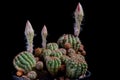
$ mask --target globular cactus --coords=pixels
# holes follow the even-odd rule
[[[61,51],[63,55],[66,55],[67,52],[66,49],[62,48],[58,49]]]
[[[27,75],[28,78],[30,78],[30,80],[32,80],[36,79],[37,75],[38,74],[34,71],[30,71]]]
[[[50,55],[50,56],[54,56],[60,58],[61,58],[62,54],[63,53],[59,50],[53,50]]]
[[[83,75],[85,75],[88,67],[86,62],[83,60],[79,60],[72,59],[68,60],[68,62],[66,64],[66,76],[70,78],[78,78]]]
[[[58,48],[58,44],[56,43],[48,43],[46,48],[52,50],[57,50]]]
[[[63,35],[59,38],[57,42],[60,47],[65,48],[66,48],[66,46],[70,45],[69,49],[70,48],[72,48],[77,51],[80,47],[81,43],[78,37],[73,36],[75,35],[69,34],[65,34]]]
[[[42,61],[38,61],[36,64],[36,69],[41,70],[43,69],[43,62]]]
[[[53,57],[47,56],[46,59],[46,66],[51,75],[53,76],[57,75],[58,72],[61,66],[61,60],[57,57]]]
[[[45,60],[46,55],[47,56],[50,56],[52,51],[49,49],[44,49],[42,55]]]
[[[24,51],[20,53],[14,58],[13,63],[14,66],[17,70],[22,71],[25,73],[26,73],[32,70],[33,67],[35,67],[36,63],[35,57],[33,56],[34,55],[26,51]]]

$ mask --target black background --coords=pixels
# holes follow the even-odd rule
[[[25,50],[26,48],[26,44],[24,33],[25,25],[27,20],[29,20],[30,21],[32,25],[36,35],[34,39],[34,48],[39,47],[41,47],[41,30],[44,24],[46,25],[48,30],[48,34],[47,41],[50,42],[56,42],[59,37],[63,34],[65,33],[69,33],[73,34],[73,21],[74,23],[73,13],[79,1],[83,7],[84,13],[85,14],[84,19],[82,23],[83,24],[82,26],[83,30],[81,31],[80,36],[79,36],[82,42],[85,47],[86,53],[87,51],[86,59],[88,63],[89,69],[90,72],[92,73],[91,80],[96,80],[97,76],[97,51],[97,35],[96,37],[97,30],[96,26],[98,25],[97,22],[96,18],[97,10],[97,4],[95,1],[91,0],[72,0],[50,1],[49,2],[44,0],[43,1],[35,2],[16,2],[12,3],[12,1],[9,5],[9,2],[3,6],[1,6],[5,9],[2,9],[1,13],[2,13],[1,17],[2,23],[1,21],[1,25],[3,25],[3,28],[1,28],[1,39],[4,41],[0,44],[2,45],[2,50],[3,50],[1,54],[2,74],[3,79],[1,80],[8,80],[7,78],[11,76],[14,69],[12,62],[13,58],[20,52]]]

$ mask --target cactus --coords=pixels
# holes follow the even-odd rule
[[[36,64],[36,61],[33,55],[31,54],[29,53],[31,52],[24,51],[20,53],[13,59],[13,64],[16,69],[24,72],[25,73],[26,73],[32,70],[33,66],[34,68]]]
[[[37,75],[38,74],[34,71],[30,71],[27,75],[28,78],[30,78],[30,80],[32,80],[36,79]]]
[[[58,44],[56,43],[48,43],[46,48],[52,50],[57,50],[58,48]]]
[[[60,58],[61,58],[62,54],[63,53],[59,50],[53,50],[50,55],[50,56],[54,56]]]
[[[67,63],[70,58],[71,57],[69,57],[65,55],[64,55],[60,58],[62,63],[65,64]]]
[[[45,60],[46,55],[47,56],[50,56],[51,54],[51,50],[49,49],[44,49],[42,55]]]
[[[41,70],[43,69],[43,62],[42,61],[38,61],[36,64],[36,69]]]
[[[66,49],[62,48],[59,49],[63,55],[66,55],[67,52]]]
[[[85,75],[85,74],[87,70],[87,65],[85,61],[83,60],[70,59],[70,61],[69,59],[67,63],[66,64],[66,76],[70,78],[78,78],[83,75]]]
[[[52,76],[58,75],[57,74],[59,69],[61,65],[61,60],[59,58],[55,57],[53,57],[47,56],[46,59],[46,65],[48,70]]]
[[[57,42],[60,47],[65,48],[65,45],[69,43],[71,45],[71,49],[72,48],[77,51],[80,47],[81,43],[78,37],[73,36],[75,35],[69,34],[65,34],[63,35],[59,38]]]

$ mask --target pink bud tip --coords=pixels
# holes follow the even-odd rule
[[[25,34],[29,33],[33,33],[34,31],[30,22],[28,21],[30,20],[27,20],[25,30]]]
[[[41,32],[42,35],[47,36],[47,29],[45,24]]]
[[[77,7],[78,13],[80,11],[81,5],[82,4],[78,3]]]
[[[85,15],[83,13],[83,9],[80,3],[79,2],[76,8],[76,13],[83,15]]]

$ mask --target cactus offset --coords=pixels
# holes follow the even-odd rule
[[[14,58],[13,63],[14,67],[18,70],[20,70],[24,72],[25,73],[26,73],[32,70],[33,66],[34,68],[36,64],[36,61],[33,55],[26,51],[24,51],[20,53]]]
[[[34,71],[30,71],[27,75],[28,78],[30,78],[30,80],[32,80],[36,79],[37,75],[38,74]]]
[[[46,48],[52,50],[57,50],[58,48],[58,44],[56,43],[48,43]]]
[[[45,60],[46,55],[47,56],[50,56],[52,51],[49,49],[44,49],[42,55]]]
[[[66,55],[67,52],[66,49],[62,48],[58,49],[61,51],[63,55]]]
[[[36,69],[41,70],[43,69],[43,62],[42,61],[38,61],[36,64]]]
[[[51,75],[55,76],[55,74],[56,76],[61,65],[61,60],[59,58],[55,57],[53,57],[47,56],[46,59],[46,64],[47,68]]]
[[[65,34],[59,38],[57,42],[60,47],[65,48],[65,44],[69,43],[71,46],[71,48],[75,49],[77,51],[80,47],[81,43],[78,37],[73,36],[75,35],[69,34]]]

